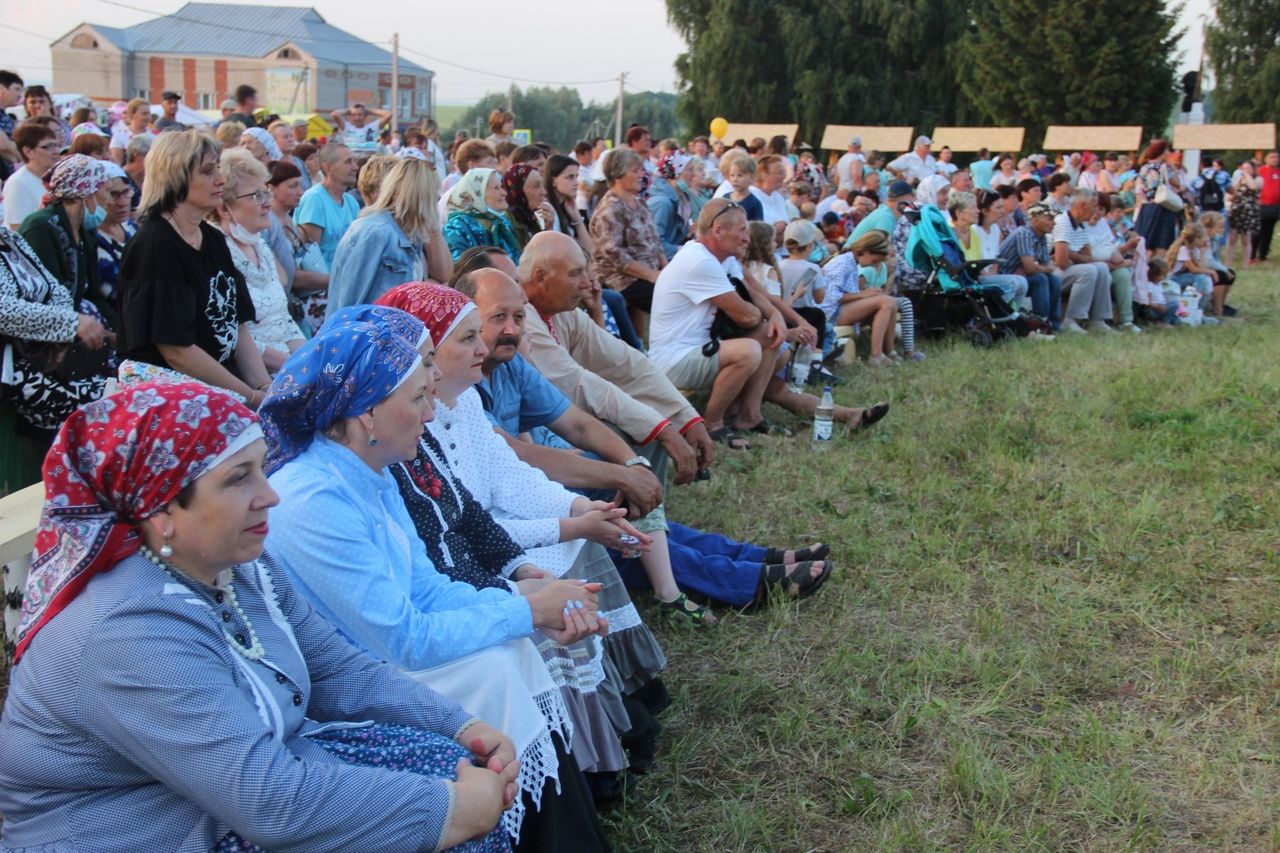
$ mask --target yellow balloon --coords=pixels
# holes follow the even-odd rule
[[[710,123],[710,131],[711,135],[723,140],[728,132],[729,125],[727,120],[722,117],[715,117]]]

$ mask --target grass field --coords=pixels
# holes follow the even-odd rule
[[[831,541],[839,572],[816,598],[752,615],[729,614],[707,634],[658,628],[671,660],[667,681],[676,701],[663,717],[662,763],[611,822],[618,849],[631,851],[976,850],[1280,850],[1279,588],[1276,478],[1280,468],[1280,274],[1270,271],[1245,273],[1230,300],[1246,319],[1223,327],[1016,344],[987,352],[952,343],[925,344],[929,361],[894,370],[849,367],[840,402],[892,401],[891,415],[870,434],[844,437],[829,454],[815,454],[804,439],[764,438],[747,454],[722,453],[711,483],[676,489],[668,500],[672,517],[770,545]]]

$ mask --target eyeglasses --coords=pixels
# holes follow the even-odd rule
[[[233,196],[234,200],[238,200],[246,198],[251,198],[257,205],[264,205],[270,203],[273,197],[272,192],[268,189],[264,188],[254,192]]]
[[[36,146],[36,147],[42,150],[57,152],[63,147],[56,142],[47,142]]]
[[[732,210],[738,210],[742,209],[742,205],[735,201],[729,200],[722,209],[715,214],[708,225],[708,228],[715,223],[717,219],[726,213]]]
[[[132,196],[132,190],[127,188],[126,189],[110,191],[109,195],[112,201],[117,201],[126,196]]]

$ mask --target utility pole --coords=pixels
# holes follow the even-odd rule
[[[392,47],[391,86],[392,115],[391,126],[392,135],[398,130],[399,116],[399,104],[398,100],[399,86],[398,80],[399,58],[399,42],[398,33],[394,33],[391,41]]]
[[[514,113],[514,93],[515,87],[514,82],[510,82],[508,90],[508,95],[506,109],[509,112]]]
[[[619,76],[619,90],[616,107],[615,123],[616,129],[614,137],[614,147],[618,147],[622,144],[623,136],[624,89],[627,72],[621,72]]]

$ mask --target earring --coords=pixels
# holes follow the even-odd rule
[[[369,428],[369,437],[367,441],[368,445],[372,447],[377,445],[377,439],[374,431],[374,427],[372,421],[372,411],[370,415],[371,422]]]
[[[163,559],[167,559],[172,556],[173,550],[168,543],[168,539],[171,534],[169,533],[164,533],[165,540],[159,550],[159,554]]]

